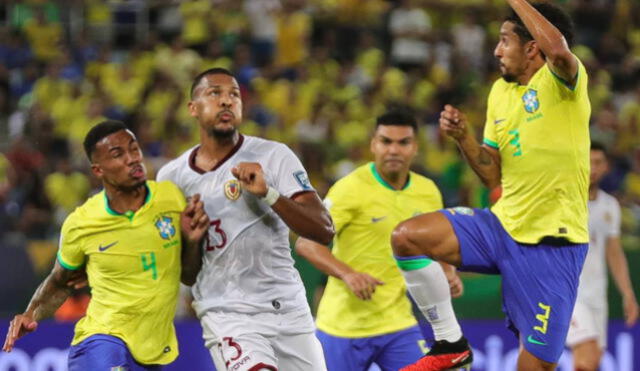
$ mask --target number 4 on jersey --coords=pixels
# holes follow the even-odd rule
[[[144,252],[141,256],[143,271],[152,270],[152,277],[155,281],[157,278],[156,257],[154,252],[152,252],[147,254],[145,253]],[[149,256],[148,261],[147,259],[147,255]]]

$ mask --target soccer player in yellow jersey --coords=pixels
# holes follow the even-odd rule
[[[10,351],[19,337],[36,330],[38,321],[52,315],[69,295],[69,282],[76,279],[77,272],[85,270],[92,290],[92,298],[85,317],[77,323],[69,357],[69,370],[156,370],[173,361],[179,355],[173,320],[180,280],[187,284],[193,284],[201,264],[200,243],[210,223],[198,196],[193,196],[187,206],[183,195],[175,185],[169,182],[147,181],[142,154],[135,136],[119,121],[105,121],[92,128],[84,140],[84,146],[90,161],[93,174],[102,181],[104,190],[91,198],[69,215],[62,228],[57,260],[52,271],[37,290],[24,313],[16,316],[12,321],[3,347],[3,351]]]
[[[455,265],[464,270],[503,275],[503,309],[521,344],[517,370],[554,370],[561,355],[575,301],[579,278],[588,248],[587,205],[589,178],[589,129],[590,106],[587,91],[588,80],[584,66],[570,50],[572,28],[570,19],[562,10],[548,3],[531,4],[524,0],[507,0],[514,11],[501,26],[499,42],[494,53],[499,62],[502,78],[495,82],[489,95],[483,145],[477,143],[463,114],[448,104],[441,114],[440,127],[445,133],[454,138],[469,164],[490,189],[502,185],[502,196],[491,210],[455,208],[416,217],[400,224],[394,231],[392,239],[395,254],[407,258],[424,255]],[[448,368],[459,357],[453,344],[443,343],[435,347],[418,363],[407,370],[434,370]],[[405,275],[412,294],[425,285],[418,275]]]
[[[362,166],[340,180],[330,189],[325,201],[335,225],[336,235],[332,252],[325,246],[304,238],[297,239],[296,248],[297,252],[330,277],[317,313],[317,335],[322,344],[329,371],[367,371],[373,362],[383,370],[397,370],[420,359],[423,354],[419,342],[423,339],[413,316],[404,281],[392,253],[390,242],[391,232],[398,223],[412,216],[443,208],[440,192],[432,181],[408,170],[417,152],[417,123],[412,115],[402,110],[392,110],[378,117],[370,147],[375,161]],[[407,269],[417,266],[425,269],[428,281],[427,300],[433,304],[427,311],[436,339],[454,341],[461,339],[462,334],[451,305],[451,294],[458,295],[462,294],[462,285],[452,266],[446,264],[447,277],[440,265],[425,258],[418,262],[400,260],[398,265]]]

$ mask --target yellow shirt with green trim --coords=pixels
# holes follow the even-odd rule
[[[576,83],[573,88],[554,74],[546,64],[536,72],[527,85],[508,83],[502,79],[495,82],[489,95],[487,115],[484,132],[484,143],[499,150],[501,161],[502,196],[492,209],[508,233],[518,242],[536,244],[545,236],[565,238],[574,243],[585,243],[589,242],[588,229],[588,217],[589,153],[590,149],[589,120],[591,109],[587,91],[588,77],[584,66],[580,61]]]
[[[177,340],[173,323],[181,273],[181,250],[180,215],[186,204],[183,194],[172,182],[147,181],[147,198],[144,205],[135,212],[119,214],[110,209],[104,190],[92,197],[70,215],[63,224],[57,261],[67,269],[77,269],[85,265],[92,296],[86,315],[77,323],[72,346],[92,335],[103,334],[118,337],[125,342],[136,361],[145,364],[168,364],[178,356]]]
[[[443,205],[440,192],[431,180],[412,172],[404,189],[396,191],[379,176],[372,162],[358,168],[334,184],[328,193],[325,203],[332,217],[336,230],[336,235],[332,251],[333,255],[357,271],[367,273],[385,283],[378,286],[371,300],[365,301],[358,299],[341,280],[330,276],[317,312],[317,327],[330,335],[351,338],[369,337],[399,331],[416,325],[410,302],[406,295],[405,282],[396,264],[390,243],[392,231],[397,224],[413,216],[441,209]]]

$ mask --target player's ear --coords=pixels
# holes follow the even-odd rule
[[[194,101],[192,100],[188,102],[188,107],[189,113],[191,117],[197,117],[197,113]]]
[[[96,163],[92,163],[91,166],[91,170],[95,177],[99,179],[102,179],[103,174],[103,170],[101,169],[100,165]]]
[[[532,41],[528,41],[525,45],[525,52],[526,54],[529,59],[533,59],[540,51],[537,42],[534,40],[530,40]]]

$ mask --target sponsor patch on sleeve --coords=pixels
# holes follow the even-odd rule
[[[308,176],[305,171],[298,171],[294,173],[293,174],[293,175],[296,180],[303,190],[310,190],[312,189]]]

